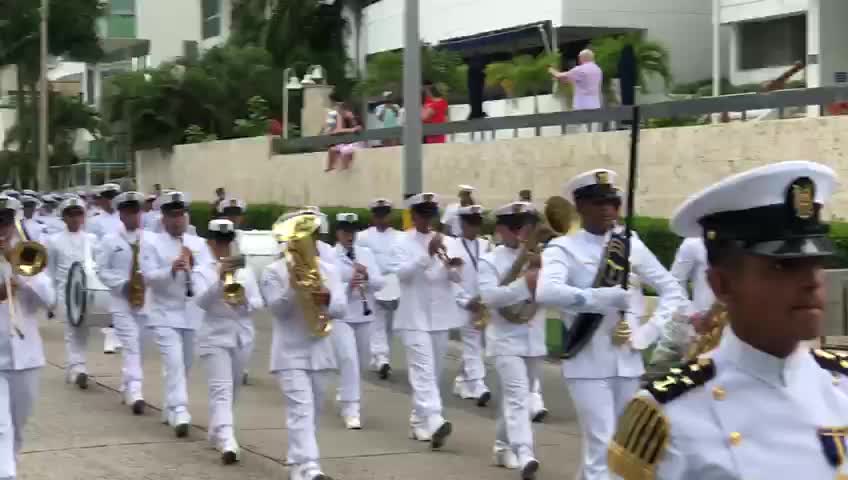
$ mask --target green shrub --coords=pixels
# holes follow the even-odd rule
[[[641,239],[666,267],[670,267],[682,239],[672,232],[666,219],[646,217],[637,217],[634,221],[634,229]],[[245,218],[244,229],[269,230],[273,224],[289,207],[277,204],[254,204],[249,206]],[[848,268],[848,223],[832,222],[830,237],[836,245],[839,253],[828,266],[832,268]],[[330,231],[326,239],[333,243],[335,236],[335,218],[338,213],[349,212],[357,213],[363,226],[370,224],[371,218],[370,209],[337,207],[322,207],[322,212],[327,215],[330,223]],[[210,217],[210,207],[208,203],[195,202],[191,206],[191,218],[200,235],[205,235]],[[401,210],[395,210],[392,215],[392,224],[400,230],[402,223]],[[483,227],[484,234],[492,234],[494,230],[494,221],[488,217]]]

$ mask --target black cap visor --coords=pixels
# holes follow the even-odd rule
[[[829,238],[825,236],[813,236],[761,242],[753,244],[744,248],[745,252],[755,255],[768,257],[785,259],[802,258],[830,257],[836,255],[836,248]]]

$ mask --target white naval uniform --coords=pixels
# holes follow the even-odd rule
[[[142,359],[142,349],[148,309],[151,299],[149,290],[145,297],[145,305],[139,309],[132,308],[128,301],[128,288],[132,269],[133,255],[132,245],[138,243],[145,234],[140,229],[129,233],[122,225],[118,232],[107,234],[100,242],[95,259],[99,278],[111,292],[110,310],[116,335],[121,344],[122,366],[122,390],[130,399],[141,399],[143,378]],[[139,263],[143,254],[139,252]]]
[[[461,206],[460,203],[452,203],[445,207],[440,223],[448,227],[447,231],[444,232],[447,235],[457,236],[461,234],[461,220],[458,211]]]
[[[47,237],[56,233],[66,230],[66,226],[62,219],[52,214],[47,215],[39,214],[34,217],[43,223],[46,234],[42,239],[46,241]]]
[[[161,227],[162,213],[157,210],[151,210],[142,214],[142,223],[145,230],[156,232],[161,232]]]
[[[314,336],[297,299],[296,292],[291,286],[287,263],[282,259],[270,264],[263,272],[261,287],[267,305],[274,317],[270,364],[270,371],[275,374],[286,401],[286,420],[288,439],[287,460],[294,466],[291,478],[295,480],[309,480],[320,471],[319,460],[320,456],[316,436],[321,409],[330,377],[337,366],[331,338]],[[337,270],[331,262],[319,258],[320,273],[331,297],[327,312],[332,319],[340,319],[346,315],[347,298]]]
[[[116,233],[122,231],[124,227],[117,210],[110,213],[104,210],[100,210],[100,213],[89,220],[86,225],[86,229],[88,232],[93,234],[100,240],[109,234]]]
[[[346,315],[335,323],[331,335],[339,369],[340,381],[338,391],[338,396],[342,417],[360,417],[361,374],[367,367],[370,356],[370,344],[375,305],[374,291],[382,288],[384,281],[375,257],[367,247],[354,246],[356,262],[366,267],[368,274],[368,283],[364,286],[365,296],[372,313],[368,317],[363,314],[362,296],[359,289],[352,289],[351,282],[354,275],[353,266],[354,262],[350,259],[344,246],[338,243],[335,248],[335,265],[338,271],[348,299]]]
[[[96,249],[96,237],[92,234],[84,231],[72,232],[66,230],[49,237],[47,241],[49,275],[53,282],[57,298],[55,310],[64,321],[64,337],[66,353],[66,380],[73,381],[78,374],[87,373],[86,362],[86,353],[89,334],[89,328],[71,326],[66,317],[66,300],[65,296],[69,270],[72,264],[78,262],[86,263],[94,260],[94,253]]]
[[[399,289],[396,275],[389,272],[389,267],[392,250],[400,237],[401,233],[390,226],[382,232],[373,226],[357,235],[356,244],[369,248],[375,257],[385,281],[383,288],[375,293],[376,304],[375,313],[372,330],[372,338],[370,348],[372,357],[370,362],[373,369],[378,370],[383,364],[390,364],[393,321],[398,305]]]
[[[689,480],[774,479],[778,480],[847,478],[848,466],[844,461],[839,467],[831,465],[825,452],[825,442],[835,449],[839,443],[844,457],[846,428],[848,424],[848,377],[823,369],[803,343],[785,359],[775,357],[754,348],[737,337],[728,326],[718,347],[707,355],[712,359],[715,369],[713,378],[658,406],[670,424],[670,438],[656,468],[655,479],[660,480]],[[841,428],[841,438],[825,438],[822,429]],[[734,443],[731,436],[738,437]]]
[[[410,421],[413,432],[420,430],[433,434],[444,422],[439,382],[449,339],[449,330],[461,327],[463,320],[455,300],[452,283],[459,280],[458,275],[447,269],[442,261],[428,253],[428,246],[435,233],[422,234],[412,229],[401,234],[391,256],[389,271],[398,275],[401,299],[394,325],[406,350],[409,381],[413,391],[412,400],[413,406]],[[454,257],[458,255],[452,242],[444,242],[449,257]]]
[[[31,277],[15,276],[18,286],[15,295],[14,306],[19,326],[24,336],[11,335],[8,301],[0,303],[0,479],[9,480],[16,478],[16,459],[22,447],[24,429],[38,395],[39,372],[45,361],[42,340],[39,333],[38,322],[42,310],[51,307],[56,299],[55,290],[47,273],[43,272]],[[8,264],[4,263],[0,276],[0,286],[5,289],[5,276],[11,273]]]
[[[521,466],[533,457],[533,435],[531,425],[531,398],[534,379],[540,378],[542,367],[547,350],[545,338],[546,326],[546,309],[539,307],[531,321],[525,324],[511,323],[501,316],[497,309],[531,300],[533,297],[523,276],[504,286],[499,285],[512,267],[519,254],[519,250],[500,245],[492,252],[483,256],[480,261],[479,282],[480,294],[490,313],[490,322],[486,330],[486,355],[492,358],[501,384],[501,400],[498,414],[495,447],[496,451],[510,449],[515,453]]]
[[[21,223],[29,239],[29,240],[41,243],[46,241],[48,233],[47,224],[41,219],[36,216],[32,218],[23,218]]]
[[[193,361],[195,329],[199,326],[202,312],[191,297],[187,297],[186,272],[172,273],[172,264],[182,252],[180,240],[166,233],[158,234],[148,233],[143,236],[142,257],[142,272],[152,294],[148,318],[148,325],[156,339],[162,358],[165,386],[163,416],[170,424],[191,422],[188,412],[187,375]],[[191,250],[194,260],[193,273],[213,262],[209,249],[204,240],[199,237],[185,234],[183,238],[185,247]]]
[[[684,291],[688,291],[691,281],[691,302],[679,311],[662,329],[661,336],[652,356],[652,362],[676,361],[686,352],[688,347],[697,335],[690,321],[691,315],[698,313],[702,314],[708,311],[715,301],[715,297],[708,283],[706,273],[708,268],[706,248],[702,238],[693,237],[685,239],[679,247],[670,271],[672,275],[677,279]]]
[[[264,302],[254,273],[246,268],[236,270],[234,280],[243,286],[246,299],[245,305],[231,306],[223,300],[223,283],[219,276],[217,261],[194,274],[197,291],[197,305],[205,312],[198,333],[198,349],[200,358],[204,360],[207,378],[209,400],[209,439],[217,445],[234,437],[233,407],[246,363],[254,341],[255,334],[251,314],[264,307]]]
[[[562,361],[562,373],[578,414],[583,436],[583,462],[581,480],[604,480],[608,479],[607,448],[614,432],[616,420],[638,389],[640,376],[645,372],[640,350],[648,347],[656,341],[664,324],[685,300],[683,292],[679,284],[661,264],[634,232],[631,241],[631,255],[632,275],[638,275],[639,281],[652,287],[659,293],[659,303],[650,321],[642,326],[634,312],[638,294],[631,290],[630,297],[631,308],[626,317],[632,331],[631,344],[619,347],[612,344],[612,336],[621,315],[614,307],[598,301],[593,293],[593,284],[610,234],[594,235],[582,229],[571,235],[560,237],[549,243],[542,256],[543,264],[537,289],[537,300],[541,303],[562,310],[564,324],[570,328],[579,312],[604,313],[604,318],[592,338],[578,354]]]
[[[463,321],[460,331],[463,349],[460,370],[454,382],[454,392],[465,398],[479,398],[489,390],[485,383],[485,365],[483,359],[483,338],[484,332],[472,325],[474,315],[468,308],[471,300],[479,295],[478,281],[479,259],[490,250],[490,243],[487,239],[479,238],[468,240],[462,237],[457,237],[449,240],[456,245],[455,250],[464,263],[461,270],[462,282],[453,285],[457,304],[461,309],[459,313]]]

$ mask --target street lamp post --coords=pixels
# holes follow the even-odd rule
[[[37,176],[38,188],[43,191],[47,191],[50,189],[48,164],[49,160],[48,153],[48,106],[49,96],[47,76],[48,64],[47,66],[48,48],[48,0],[42,0],[40,12],[40,71],[39,88],[40,92],[39,99],[39,157],[37,167]]]
[[[289,139],[288,130],[289,96],[289,90],[299,90],[303,88],[297,76],[291,75],[292,68],[286,68],[283,73],[282,108],[282,116],[281,120],[282,128],[282,139]]]
[[[422,155],[422,137],[423,133],[422,118],[422,106],[419,99],[422,85],[421,70],[421,51],[419,29],[419,0],[405,0],[405,38],[403,58],[404,62],[403,81],[403,92],[405,111],[406,112],[403,133],[403,179],[402,192],[405,196],[409,196],[420,193],[423,188]]]

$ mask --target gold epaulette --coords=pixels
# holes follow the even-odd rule
[[[830,371],[830,372],[848,376],[848,352],[818,349],[814,349],[812,353],[818,364],[824,369]]]
[[[669,436],[669,423],[656,402],[646,397],[635,397],[628,405],[619,420],[617,430],[609,447],[608,456],[608,465],[610,470],[626,480],[653,480],[655,476],[655,469],[665,450]]]
[[[663,377],[652,382],[645,387],[659,403],[664,404],[699,386],[704,384],[715,376],[715,366],[712,360],[708,358],[699,358],[699,359],[678,367],[670,368],[667,374]]]

